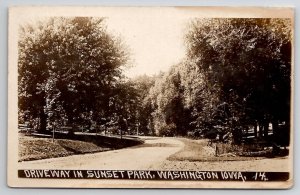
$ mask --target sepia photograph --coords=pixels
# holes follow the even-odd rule
[[[129,188],[275,188],[284,189],[293,186],[293,126],[294,14],[292,8],[234,7],[67,7],[11,7],[9,11],[8,152],[8,186],[15,187]]]

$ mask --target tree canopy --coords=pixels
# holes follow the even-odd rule
[[[262,132],[267,136],[269,124],[272,123],[275,135],[279,124],[284,124],[289,127],[290,116],[291,66],[291,24],[289,19],[240,19],[195,19],[190,23],[186,37],[187,57],[183,62],[175,66],[156,81],[154,86],[150,90],[149,96],[152,100],[154,127],[158,133],[164,125],[163,131],[169,125],[173,134],[185,135],[189,131],[215,131],[225,135],[228,131],[234,134],[238,143],[242,129],[259,126]]]
[[[169,71],[151,77],[146,75],[131,79],[125,78],[123,74],[123,68],[128,62],[129,57],[126,48],[118,38],[108,33],[103,18],[95,18],[78,17],[74,18],[54,18],[32,25],[25,25],[20,28],[19,53],[19,115],[20,121],[29,120],[37,122],[41,131],[66,124],[89,126],[96,124],[106,132],[110,126],[117,125],[117,129],[121,129],[121,134],[125,131],[130,134],[140,133],[147,135],[185,136],[191,134],[214,136],[217,133],[223,135],[231,133],[235,143],[240,143],[243,130],[253,128],[255,132],[255,137],[267,138],[270,123],[272,126],[275,142],[279,142],[283,134],[288,145],[289,136],[291,87],[292,36],[291,21],[287,19],[253,18],[205,18],[192,20],[187,29],[185,40],[187,50],[185,59],[171,67]],[[261,134],[257,136],[257,128]]]
[[[103,18],[74,17],[76,18],[53,18],[33,24],[24,25],[20,29],[18,73],[19,71],[19,109],[23,115],[39,121],[39,129],[43,131],[46,130],[46,123],[49,129],[55,123],[63,122],[72,124],[91,119],[96,120],[105,115],[105,111],[108,106],[113,91],[122,77],[122,72],[121,68],[127,64],[128,56],[120,40],[116,37],[107,33]]]

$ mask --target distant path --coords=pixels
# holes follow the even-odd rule
[[[76,155],[64,157],[40,160],[20,162],[18,167],[21,169],[97,169],[101,170],[110,169],[127,170],[150,169],[155,167],[159,164],[163,163],[169,156],[177,152],[183,148],[184,144],[180,141],[176,139],[172,138],[144,137],[141,138],[145,140],[145,143],[141,145],[133,147],[110,151],[90,154]]]

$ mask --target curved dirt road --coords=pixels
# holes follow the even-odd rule
[[[197,170],[218,171],[222,170],[231,171],[291,171],[292,163],[288,158],[281,158],[241,161],[226,161],[206,162],[172,161],[167,159],[170,155],[174,154],[184,148],[184,143],[179,140],[181,139],[173,138],[143,137],[145,143],[138,146],[104,152],[88,154],[76,155],[64,157],[48,159],[32,161],[24,161],[18,163],[20,169],[72,169],[93,170],[91,169],[100,170]]]
[[[158,165],[163,163],[169,156],[177,152],[183,148],[184,144],[180,141],[176,139],[168,138],[163,138],[152,137],[148,138],[145,138],[145,143],[141,145],[133,147],[123,149],[104,152],[90,154],[76,155],[64,157],[40,160],[20,162],[18,167],[21,169],[92,169],[111,170],[115,169],[122,170],[145,170],[150,169]]]

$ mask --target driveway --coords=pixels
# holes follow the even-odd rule
[[[165,162],[169,156],[175,153],[183,148],[184,144],[180,141],[176,139],[171,138],[144,137],[145,143],[141,145],[133,147],[110,151],[90,154],[76,155],[64,157],[40,160],[32,161],[24,161],[19,163],[19,169],[86,169],[111,170],[115,169],[120,170],[145,170],[150,169]]]

